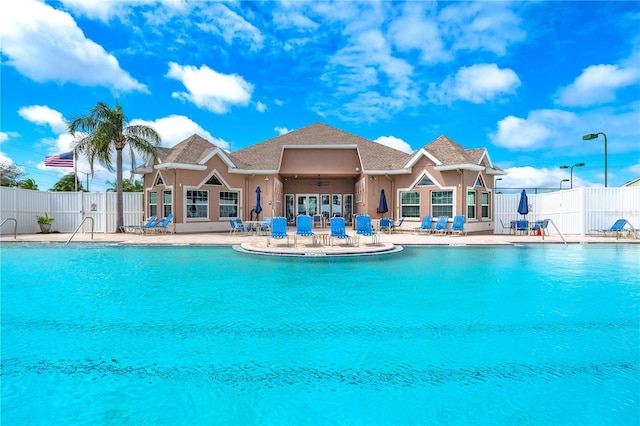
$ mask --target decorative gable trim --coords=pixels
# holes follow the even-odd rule
[[[408,169],[412,167],[423,157],[427,157],[429,159],[437,166],[443,165],[443,163],[423,148],[419,149],[404,167]]]

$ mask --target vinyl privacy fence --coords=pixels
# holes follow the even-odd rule
[[[584,235],[593,230],[608,229],[619,218],[627,219],[635,229],[640,227],[640,187],[598,188],[586,188],[585,187],[540,194],[528,194],[529,210],[528,221],[551,219],[564,235]],[[93,217],[95,223],[94,232],[116,232],[116,193],[52,192],[35,191],[16,188],[0,187],[0,223],[9,218],[16,218],[18,226],[17,232],[22,234],[40,232],[35,217],[46,212],[55,219],[52,225],[52,231],[73,232],[85,217]],[[495,234],[508,233],[509,221],[523,218],[516,212],[521,194],[496,194],[494,200]],[[140,224],[143,220],[143,193],[124,193],[124,224]],[[13,234],[13,223],[5,223],[0,229],[0,234]],[[90,221],[86,221],[80,232],[90,232]],[[549,233],[555,233],[554,227],[549,227]]]
[[[627,219],[632,226],[636,229],[640,228],[640,187],[626,187],[606,188],[602,187],[590,188],[581,187],[573,189],[540,194],[528,194],[529,212],[526,218],[530,221],[551,219],[564,235],[585,235],[597,230],[609,229],[617,219]],[[520,198],[520,194],[497,194],[494,200],[495,233],[509,233],[508,229],[503,228],[503,223],[507,228],[510,221],[524,218],[516,212]],[[551,225],[548,229],[551,234],[557,233]]]
[[[110,233],[116,231],[117,214],[116,209],[116,193],[108,192],[103,193],[79,192],[47,192],[4,187],[0,187],[0,224],[7,218],[15,218],[17,222],[17,232],[21,234],[41,232],[35,217],[47,213],[55,219],[52,225],[52,231],[65,232],[74,232],[85,217],[92,217],[94,221],[94,232]],[[139,224],[143,219],[143,193],[123,193],[124,224]],[[13,233],[14,225],[8,221],[0,228],[0,232],[4,235]],[[86,221],[79,232],[91,232],[91,221]]]

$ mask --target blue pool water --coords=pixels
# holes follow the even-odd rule
[[[1,248],[2,312],[1,420],[3,425],[34,424],[602,424],[640,424],[639,245],[407,248],[399,254],[365,258],[299,259],[251,256],[223,247],[30,246],[6,244]]]

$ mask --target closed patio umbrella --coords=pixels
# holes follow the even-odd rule
[[[380,194],[380,198],[378,210],[378,213],[383,215],[388,212],[388,208],[384,189],[382,189]]]
[[[528,215],[529,210],[528,205],[528,198],[526,192],[527,191],[523,189],[521,193],[521,195],[518,207],[518,213],[525,216]]]
[[[261,202],[261,190],[259,186],[256,189],[256,205],[254,209],[254,210],[256,213],[256,217],[257,219],[259,215],[262,211]]]

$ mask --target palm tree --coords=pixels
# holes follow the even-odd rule
[[[34,190],[38,190],[38,187],[34,180],[30,178],[26,178],[28,179],[22,180],[19,184],[20,188],[25,189]]]
[[[160,145],[161,138],[153,128],[143,125],[129,125],[121,106],[117,103],[114,109],[99,101],[90,111],[87,116],[74,118],[69,124],[68,130],[74,137],[78,132],[82,133],[81,138],[74,143],[74,153],[86,155],[90,164],[92,177],[94,172],[93,166],[95,159],[109,170],[113,172],[112,156],[115,149],[116,157],[117,217],[116,232],[122,232],[121,229],[124,225],[123,212],[123,167],[122,151],[128,144],[131,154],[131,169],[135,169],[135,153],[157,160],[156,148]]]

